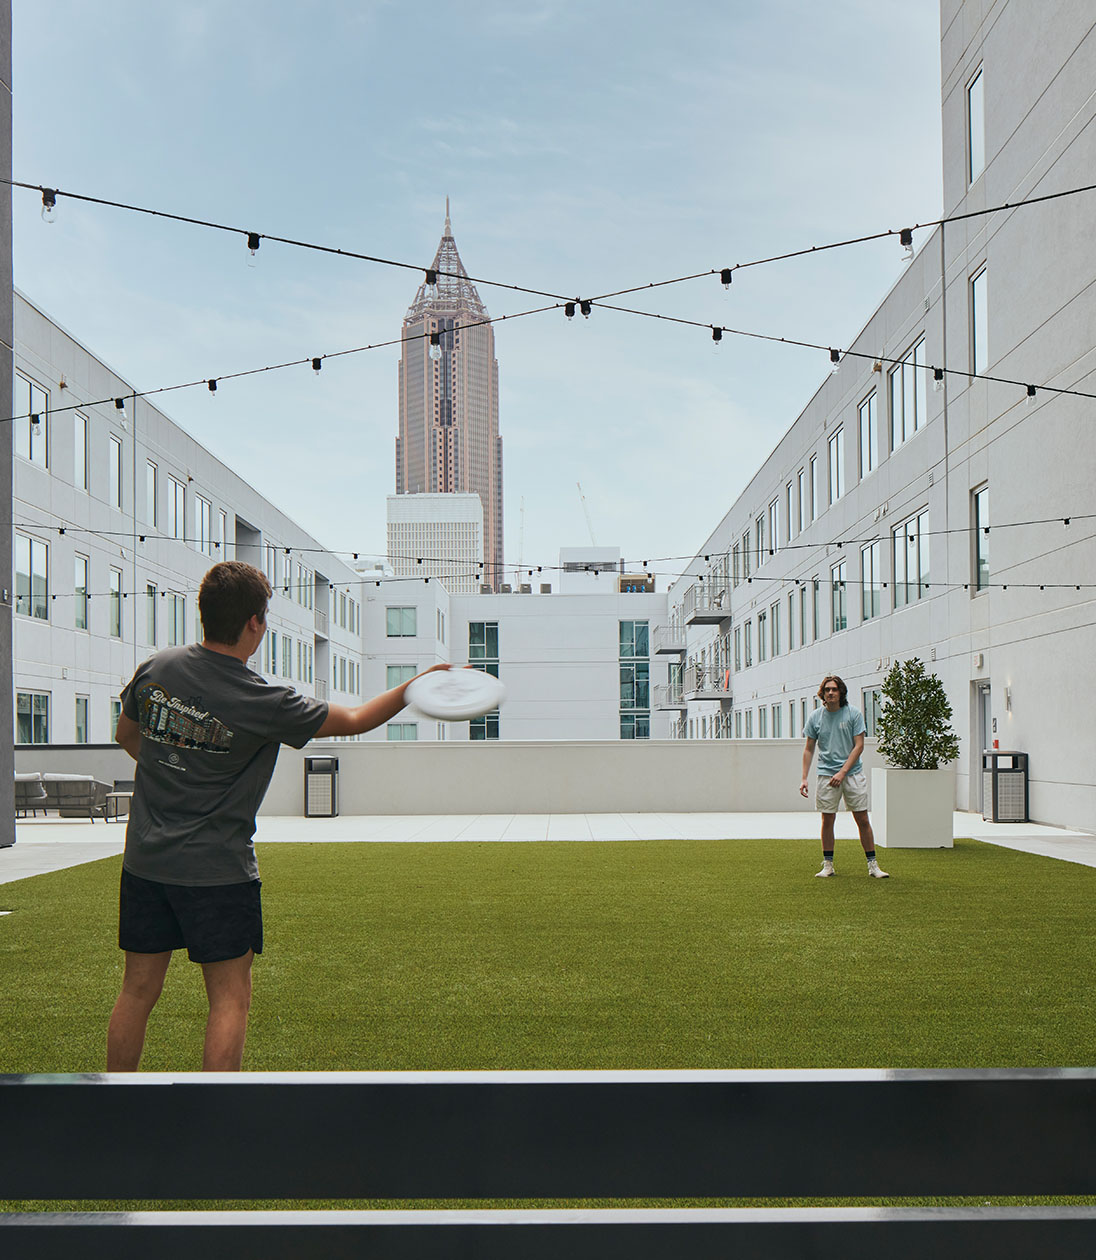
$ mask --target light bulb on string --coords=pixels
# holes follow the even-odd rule
[[[903,259],[908,262],[913,260],[914,254],[912,235],[912,229],[905,228],[900,231],[900,243],[904,248]]]
[[[566,317],[570,322],[574,318],[576,311],[576,303],[572,301],[570,302],[566,302],[564,306],[564,312]]]
[[[829,348],[829,355],[831,366],[830,370],[832,374],[836,374],[839,370],[841,354],[839,350],[835,348]]]
[[[257,263],[257,253],[260,246],[260,237],[258,233],[254,232],[248,232],[247,237],[247,243],[248,253],[247,266],[251,268],[255,267]]]
[[[427,298],[432,300],[436,298],[438,293],[438,278],[437,271],[433,269],[427,269],[425,272],[425,291]]]
[[[933,367],[933,391],[939,393],[943,391],[944,385],[944,373],[941,368]]]
[[[730,290],[733,276],[733,272],[731,268],[722,268],[720,274],[720,279],[725,291]]]
[[[430,338],[429,357],[436,362],[442,358],[442,351],[440,341],[440,332],[435,331],[430,333]]]
[[[217,379],[209,379],[207,382],[207,386],[208,390],[212,396],[215,396],[217,389]]]
[[[716,348],[721,344],[723,336],[723,329],[719,326],[711,326],[712,336],[712,340],[715,344]]]
[[[311,363],[312,368],[317,377],[320,373],[322,368],[322,359],[319,357],[313,357]]]
[[[1028,407],[1034,407],[1036,399],[1036,386],[1029,384],[1026,390],[1026,402]]]
[[[588,319],[591,312],[591,302],[588,300],[580,300],[580,311],[583,316]]]
[[[48,188],[42,190],[42,205],[41,216],[44,222],[51,224],[55,222],[56,212],[56,190]]]

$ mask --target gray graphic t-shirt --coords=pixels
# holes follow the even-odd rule
[[[270,782],[281,743],[303,748],[325,721],[329,705],[267,682],[238,659],[194,644],[161,651],[139,667],[121,696],[124,715],[140,725],[142,737],[134,793],[127,829],[124,865],[133,875],[165,883],[203,886],[239,883],[259,877],[252,840],[256,813]]]

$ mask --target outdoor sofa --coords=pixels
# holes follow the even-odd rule
[[[111,785],[97,780],[92,775],[29,772],[15,774],[15,811],[17,817],[26,817],[29,812],[36,817],[39,808],[44,812],[54,810],[63,818],[105,818],[107,794],[111,792]]]

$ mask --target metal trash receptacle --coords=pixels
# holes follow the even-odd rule
[[[334,817],[338,815],[338,757],[306,757],[304,779],[305,817]]]
[[[985,821],[1000,822],[1028,822],[1028,754],[1013,750],[984,750],[982,756],[983,784],[983,817]]]

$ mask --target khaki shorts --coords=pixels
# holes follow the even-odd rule
[[[839,786],[830,786],[830,775],[818,776],[816,790],[816,808],[823,813],[837,813],[843,797],[848,812],[859,812],[869,810],[869,796],[867,776],[864,771],[848,774]]]

